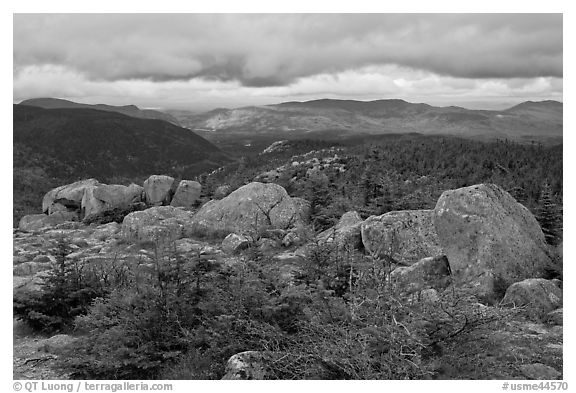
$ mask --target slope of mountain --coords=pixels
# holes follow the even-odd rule
[[[143,110],[134,105],[118,106],[114,106],[102,104],[93,105],[87,104],[83,104],[61,99],[53,98],[36,98],[27,100],[21,102],[20,105],[34,106],[46,109],[70,109],[79,108],[92,109],[104,111],[121,113],[133,117],[148,119],[155,119],[164,120],[176,125],[180,125],[176,118],[169,114],[153,110]]]
[[[45,109],[21,105],[14,105],[14,135],[15,158],[19,150],[26,149],[33,153],[52,158],[44,164],[50,169],[51,164],[65,165],[72,176],[91,176],[99,178],[114,176],[131,176],[146,173],[171,173],[175,175],[194,175],[195,168],[214,166],[225,162],[229,159],[214,145],[187,129],[181,128],[160,120],[139,119],[116,113],[89,109]],[[53,173],[54,177],[64,173]]]
[[[38,212],[38,207],[43,195],[54,187],[84,178],[94,177],[103,182],[125,184],[135,182],[140,183],[151,174],[166,174],[179,178],[191,179],[204,172],[212,170],[230,161],[229,157],[211,143],[187,129],[181,128],[161,120],[138,119],[117,113],[88,109],[46,109],[22,105],[13,105],[13,158],[14,220],[16,224],[22,215]]]
[[[504,111],[482,110],[471,110],[459,107],[436,107],[425,104],[415,104],[396,99],[391,100],[363,101],[323,99],[305,102],[288,102],[275,105],[245,107],[234,109],[219,109],[197,115],[187,116],[182,124],[188,128],[204,132],[246,134],[292,133],[301,134],[310,134],[332,130],[347,134],[367,133],[372,134],[401,133],[444,134],[478,138],[493,138],[518,140],[531,139],[544,140],[562,138],[562,103],[554,101],[526,102]]]

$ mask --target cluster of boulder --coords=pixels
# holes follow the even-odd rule
[[[532,214],[501,188],[491,183],[444,191],[433,210],[396,211],[362,219],[357,212],[346,212],[334,227],[317,235],[316,241],[363,252],[375,258],[385,258],[398,268],[392,276],[400,282],[411,282],[405,285],[407,291],[446,287],[446,275],[458,285],[470,287],[480,297],[494,298],[502,283],[511,284],[540,277],[551,263],[551,256],[540,226]],[[126,214],[120,231],[127,241],[165,243],[183,238],[207,237],[224,239],[223,248],[233,253],[259,238],[262,247],[291,246],[303,243],[301,234],[309,220],[310,206],[306,200],[289,196],[284,188],[274,183],[252,182],[219,199],[210,200],[196,211],[192,209],[200,196],[201,186],[197,182],[184,180],[178,183],[168,176],[155,175],[147,179],[142,186],[105,185],[92,178],[50,190],[43,199],[43,214],[23,217],[20,223],[20,230],[32,231],[66,221],[85,219],[106,210],[143,202],[147,209]],[[558,293],[547,284],[547,292],[559,297]],[[430,282],[427,288],[421,282]]]
[[[457,285],[470,287],[479,296],[494,299],[501,283],[511,284],[542,276],[552,262],[550,252],[541,229],[536,219],[527,209],[501,188],[492,184],[481,184],[443,192],[434,210],[395,211],[362,220],[356,212],[347,212],[335,227],[320,234],[319,239],[341,247],[363,249],[366,253],[378,258],[387,258],[398,267],[397,277],[413,276],[413,280],[422,281],[422,269],[448,273]],[[443,274],[434,274],[442,282]],[[433,269],[429,264],[437,264]]]
[[[56,188],[46,193],[42,202],[42,214],[29,215],[22,218],[19,224],[19,229],[25,231],[39,230],[45,227],[50,227],[68,221],[88,221],[102,213],[116,209],[128,209],[137,205],[143,205],[140,207],[163,206],[168,205],[176,207],[192,208],[200,198],[201,186],[197,181],[183,180],[177,182],[171,176],[157,175],[152,175],[144,182],[143,186],[132,184],[128,186],[115,184],[104,184],[95,179],[86,179]]]
[[[254,179],[254,181],[259,182],[272,183],[276,181],[287,173],[295,173],[295,171],[302,173],[308,178],[314,178],[323,177],[327,182],[328,178],[324,172],[327,170],[335,170],[341,172],[346,172],[346,167],[345,160],[336,153],[332,156],[317,158],[319,157],[305,158],[309,155],[297,156],[293,156],[291,161],[287,164],[278,167],[269,171],[258,174]],[[298,176],[293,176],[289,181],[294,182],[298,180]]]

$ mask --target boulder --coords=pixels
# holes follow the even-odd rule
[[[68,210],[80,210],[85,189],[99,184],[98,180],[94,179],[86,179],[70,184],[58,187],[45,194],[42,203],[42,210],[44,213],[51,214],[55,212],[62,211],[62,205]]]
[[[472,287],[478,296],[495,297],[495,283],[501,286],[528,278],[541,276],[545,269],[551,262],[544,236],[538,223],[529,210],[519,203],[509,194],[494,184],[482,184],[443,192],[434,209],[434,224],[442,247],[449,260],[452,271],[457,281]]]
[[[193,214],[180,208],[168,206],[159,206],[140,211],[131,213],[126,216],[122,224],[121,234],[124,239],[133,242],[151,242],[166,245],[182,237],[184,228],[191,219]]]
[[[228,360],[225,371],[226,372],[222,379],[223,380],[259,380],[270,379],[270,374],[266,367],[266,363],[270,360],[270,355],[257,351],[246,351],[234,355]]]
[[[361,225],[361,236],[363,245],[368,253],[381,257],[388,256],[399,264],[410,265],[425,257],[436,256],[443,254],[433,223],[433,210],[410,210],[408,211],[394,211],[378,216],[372,216],[366,219]]]
[[[541,363],[535,363],[531,364],[520,365],[519,368],[521,372],[527,379],[534,380],[556,380],[561,379],[561,373],[552,367],[545,365]]]
[[[234,253],[246,248],[250,245],[251,241],[246,236],[240,235],[234,233],[230,233],[221,243],[222,249],[230,253]]]
[[[362,245],[361,226],[363,221],[359,214],[355,211],[352,211],[345,213],[334,227],[320,233],[317,238],[322,243],[333,243],[339,248],[359,249]]]
[[[392,271],[390,275],[391,281],[397,285],[401,293],[406,294],[416,293],[428,289],[442,290],[449,286],[451,282],[450,269],[446,256],[438,256],[424,258],[410,266],[406,267],[399,267]]]
[[[108,211],[118,208],[126,208],[131,205],[142,201],[144,187],[134,184],[128,186],[120,185],[108,185],[102,184],[86,188],[82,201],[82,218],[89,218],[104,211]]]
[[[67,221],[78,221],[78,213],[70,211],[65,212],[56,212],[50,215],[42,214],[27,215],[21,218],[19,225],[19,230],[28,232],[32,232],[41,230],[47,228],[54,227]]]
[[[193,207],[196,203],[200,197],[202,188],[199,182],[187,180],[181,180],[176,190],[173,198],[170,204],[172,206],[179,207],[183,207],[189,209]]]
[[[235,233],[255,236],[269,229],[277,228],[284,229],[303,224],[302,212],[300,204],[294,202],[283,187],[272,183],[263,183],[253,182],[236,190],[221,200],[212,200],[205,204],[193,217],[190,230],[192,234],[207,234],[217,236],[224,236],[230,233]]]
[[[562,306],[562,290],[550,280],[538,278],[528,279],[512,284],[506,291],[506,293],[501,304],[514,306],[518,307],[523,306],[527,306],[530,311],[539,315],[543,315]]]
[[[151,175],[144,183],[145,200],[148,205],[169,205],[173,194],[174,178],[164,175]]]

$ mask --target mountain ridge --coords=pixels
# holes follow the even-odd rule
[[[135,105],[130,105],[116,106],[105,104],[84,104],[64,99],[45,97],[40,98],[35,98],[22,101],[17,105],[22,105],[39,107],[45,109],[91,109],[110,112],[120,113],[128,116],[145,119],[154,119],[167,121],[175,125],[180,126],[180,124],[174,116],[160,111],[145,109],[141,109]]]
[[[371,134],[403,133],[442,134],[478,138],[523,140],[532,138],[545,139],[562,137],[562,122],[563,103],[551,100],[538,102],[528,101],[503,110],[475,110],[454,106],[438,107],[423,103],[412,103],[399,99],[389,99],[368,101],[324,99],[299,102],[295,101],[259,106],[249,106],[231,109],[217,109],[187,117],[181,121],[186,128],[218,134],[264,134],[274,132],[302,132],[311,134],[328,130],[342,130],[350,134],[366,133]]]

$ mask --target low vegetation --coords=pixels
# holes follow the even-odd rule
[[[75,378],[92,379],[219,379],[224,375],[226,362],[230,356],[243,351],[262,351],[274,359],[266,364],[268,378],[297,379],[417,379],[438,377],[438,359],[458,365],[460,343],[476,342],[478,346],[500,325],[506,322],[513,311],[482,306],[472,297],[451,287],[435,302],[417,301],[418,295],[403,298],[389,281],[390,267],[386,260],[324,246],[314,247],[309,258],[298,265],[291,280],[281,279],[271,259],[251,249],[245,250],[239,262],[232,266],[219,265],[193,253],[185,255],[157,248],[154,263],[143,264],[136,259],[119,261],[111,259],[89,270],[68,257],[64,241],[55,252],[58,259],[46,283],[36,297],[15,295],[15,315],[39,330],[74,334],[79,338],[60,350],[59,366]]]

